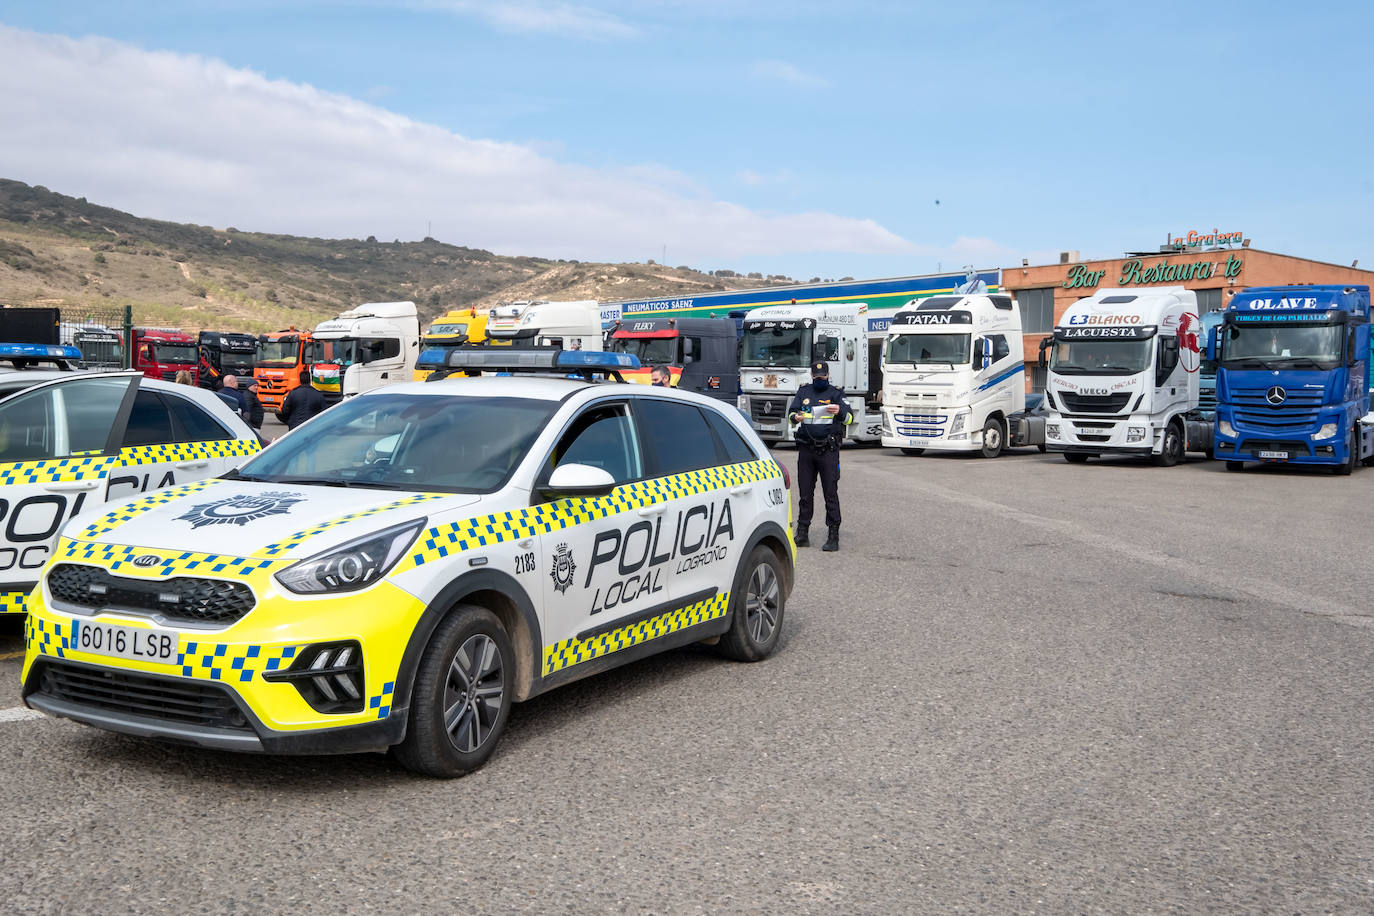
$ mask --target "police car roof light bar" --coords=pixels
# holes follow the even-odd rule
[[[68,345],[52,345],[17,343],[0,343],[0,358],[7,359],[18,358],[41,359],[63,359],[80,360],[82,356],[81,352],[77,347]]]
[[[621,371],[641,368],[640,360],[632,354],[597,351],[581,351],[553,349],[528,349],[475,347],[454,349],[447,352],[444,365],[446,370],[439,377],[455,372],[558,373],[576,373],[588,379],[595,375],[604,375],[622,382]]]

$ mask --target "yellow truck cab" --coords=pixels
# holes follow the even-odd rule
[[[448,352],[459,346],[486,342],[487,313],[478,313],[475,308],[454,309],[436,318],[422,337],[421,353],[432,350],[437,352],[429,354],[436,364],[430,364],[422,358],[413,373],[414,381],[423,381],[439,366],[446,365]]]

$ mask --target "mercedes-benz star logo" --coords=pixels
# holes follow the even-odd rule
[[[1286,392],[1281,386],[1273,386],[1268,389],[1265,396],[1267,402],[1272,405],[1277,405],[1283,403],[1286,399]]]

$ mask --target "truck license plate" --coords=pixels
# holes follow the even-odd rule
[[[1269,459],[1286,460],[1290,458],[1290,453],[1285,451],[1276,451],[1262,450],[1257,453],[1257,457],[1261,459]]]
[[[160,629],[149,629],[97,622],[76,618],[72,620],[71,639],[72,647],[83,652],[110,657],[175,665],[178,657],[179,634],[175,631]]]
[[[929,439],[909,439],[911,446],[920,447],[929,445],[930,441]]]

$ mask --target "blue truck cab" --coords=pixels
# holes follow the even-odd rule
[[[1208,337],[1207,356],[1217,362],[1214,455],[1232,471],[1241,470],[1246,460],[1329,466],[1338,473],[1350,473],[1358,463],[1374,454],[1374,425],[1366,426],[1361,420],[1369,412],[1370,360],[1370,291],[1368,286],[1309,285],[1250,288],[1236,294],[1224,312],[1222,322]]]

